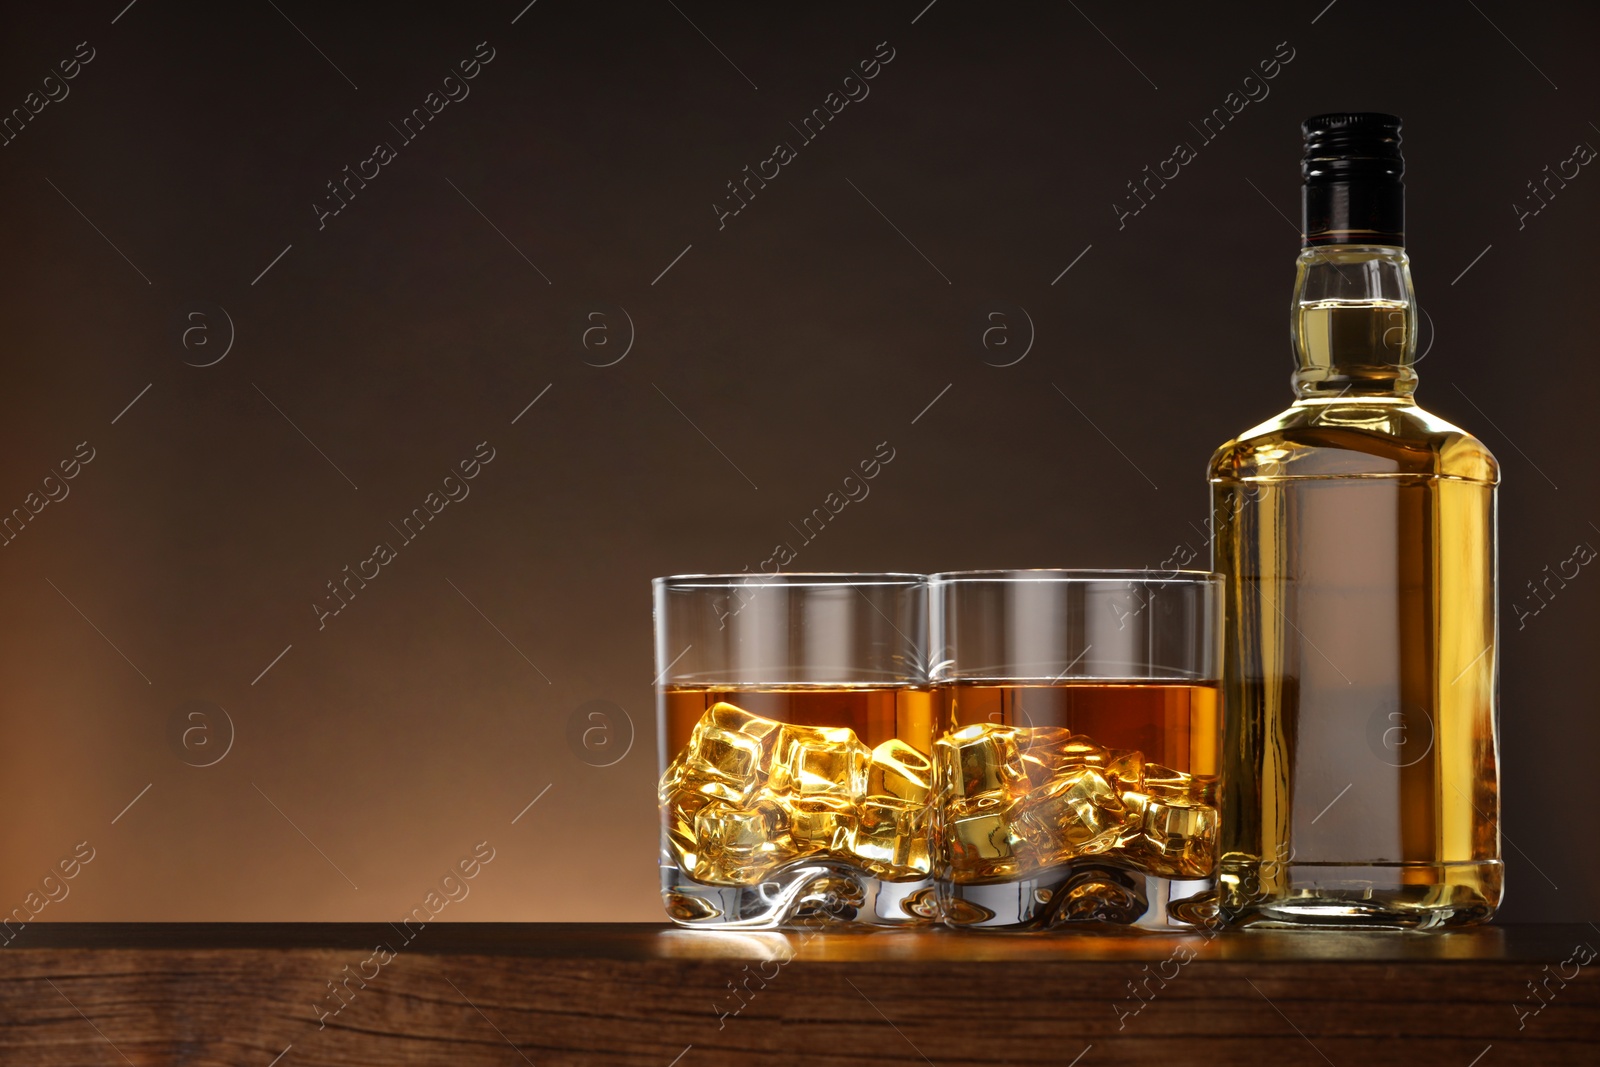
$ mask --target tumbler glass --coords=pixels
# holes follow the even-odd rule
[[[653,582],[662,847],[660,865],[662,893],[668,915],[680,925],[747,928],[838,923],[876,926],[926,922],[935,917],[936,895],[931,883],[933,707],[926,673],[927,619],[926,579],[915,574],[751,574],[660,577]]]
[[[1026,928],[1090,921],[1165,929],[1210,920],[1215,911],[1219,779],[1222,577],[1208,572],[1031,570],[950,572],[931,576],[933,666],[939,737],[935,744],[937,805],[935,866],[940,912],[946,924],[959,927]]]

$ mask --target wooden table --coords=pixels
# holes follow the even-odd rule
[[[66,1065],[489,1065],[591,1063],[678,1067],[741,1063],[1060,1064],[1191,1064],[1502,1067],[1509,1064],[1600,1064],[1600,929],[1590,925],[1490,927],[1447,934],[1248,932],[1185,936],[1103,933],[1008,935],[942,931],[812,934],[689,932],[653,925],[437,924],[403,931],[385,924],[34,924],[0,952],[0,1065]]]

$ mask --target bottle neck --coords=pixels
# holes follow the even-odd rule
[[[1303,400],[1343,397],[1410,397],[1416,389],[1417,375],[1412,365],[1415,357],[1417,316],[1408,258],[1398,245],[1322,245],[1301,250],[1291,316],[1291,331],[1298,367],[1292,379],[1297,396]]]

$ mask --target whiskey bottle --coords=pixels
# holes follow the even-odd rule
[[[1429,928],[1483,921],[1501,898],[1497,743],[1496,460],[1479,440],[1415,404],[1418,313],[1404,241],[1400,120],[1388,114],[1344,113],[1315,116],[1304,123],[1303,243],[1291,308],[1295,401],[1286,411],[1223,445],[1212,458],[1209,475],[1216,526],[1212,565],[1227,576],[1223,782],[1219,900],[1222,913],[1238,924]]]

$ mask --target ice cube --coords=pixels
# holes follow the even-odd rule
[[[874,875],[891,879],[926,877],[930,869],[930,808],[923,804],[915,804],[900,800],[870,797],[860,805],[860,815],[852,843],[852,851]]]
[[[1145,803],[1140,835],[1129,846],[1130,855],[1151,873],[1174,877],[1202,877],[1212,872],[1216,864],[1217,812],[1214,807],[1185,800],[1152,797]]]
[[[784,724],[778,730],[774,744],[772,765],[768,784],[773,793],[793,797],[835,796],[854,801],[865,794],[868,752],[849,728],[806,727]]]
[[[1014,727],[1017,743],[1024,755],[1036,752],[1042,755],[1047,752],[1053,752],[1058,749],[1071,738],[1070,731],[1060,727],[1043,726],[1039,727]]]
[[[1067,729],[1052,727],[1040,727],[1026,732],[1027,736],[1018,738],[1025,767],[1032,786],[1037,789],[1062,773],[1088,766],[1103,770],[1107,762],[1107,750],[1084,735],[1071,733]]]
[[[1109,750],[1104,773],[1113,785],[1123,790],[1136,790],[1140,789],[1144,772],[1142,753],[1136,750]]]
[[[1143,834],[1145,814],[1151,800],[1149,795],[1133,789],[1125,789],[1119,794],[1126,813],[1126,825],[1124,829],[1122,844],[1128,844]]]
[[[1054,758],[1025,751],[1020,759],[1029,789],[1038,789],[1046,786],[1056,773],[1057,765]]]
[[[1018,730],[1017,743],[1021,756],[1021,765],[1030,789],[1042,787],[1058,772],[1060,762],[1059,750],[1071,735],[1067,730],[1055,727],[1037,727]]]
[[[1154,797],[1163,798],[1185,798],[1192,788],[1192,778],[1188,774],[1160,764],[1149,763],[1144,766],[1143,791]]]
[[[1096,768],[1103,768],[1107,760],[1107,750],[1085,735],[1074,734],[1058,747],[1059,757],[1064,764],[1074,766],[1092,766]]]
[[[947,823],[947,837],[951,872],[955,881],[964,882],[1015,876],[1034,866],[1034,859],[1023,828],[1017,825],[1014,816],[1018,812],[1013,808],[995,808],[977,813],[956,813]]]
[[[759,801],[748,809],[717,801],[711,801],[697,813],[695,824],[696,837],[706,853],[716,852],[738,857],[746,857],[762,851],[772,851],[782,833],[785,815],[778,806],[766,801]]]
[[[706,712],[701,721],[725,730],[742,733],[761,742],[773,736],[781,724],[774,720],[755,715],[729,702],[717,702]]]
[[[936,742],[942,785],[954,800],[973,799],[984,795],[1007,796],[1019,786],[1025,788],[1028,778],[1013,728],[976,724],[957,730]]]
[[[1215,834],[1217,820],[1215,810],[1209,807],[1176,800],[1165,801],[1153,799],[1147,807],[1144,822],[1146,832],[1160,850],[1170,852],[1186,848]]]
[[[1040,848],[1046,863],[1064,862],[1075,856],[1099,854],[1113,848],[1126,824],[1126,811],[1119,793],[1100,772],[1092,768],[1081,768],[1059,775],[1039,795],[1030,797],[1026,805],[1026,822],[1039,830]]]
[[[791,838],[799,854],[846,850],[855,831],[857,819],[856,809],[848,797],[817,796],[797,799],[789,797],[783,804],[788,813]]]
[[[680,783],[711,798],[737,804],[745,804],[759,786],[763,768],[761,741],[744,733],[723,728],[703,719],[695,728],[689,746],[679,758],[681,762]]]
[[[695,815],[694,830],[698,845],[697,861],[693,874],[698,881],[716,884],[752,884],[759,881],[772,868],[792,855],[785,812],[776,804],[763,799],[748,807],[740,807],[718,800],[711,800]]]
[[[891,798],[919,805],[927,802],[932,778],[932,764],[930,758],[910,745],[897,739],[889,739],[873,749],[868,763],[866,793],[868,798]]]
[[[713,801],[705,795],[691,790],[673,788],[664,793],[661,801],[664,827],[668,838],[668,844],[671,855],[686,872],[692,873],[697,863],[698,845],[696,834],[696,818],[700,810]]]

